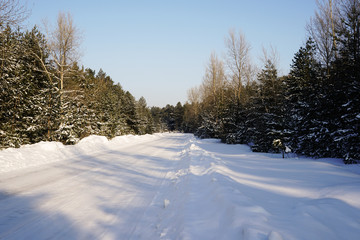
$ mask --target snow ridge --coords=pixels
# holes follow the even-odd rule
[[[224,166],[222,159],[207,151],[201,147],[201,141],[191,136],[179,155],[179,161],[174,170],[167,173],[162,187],[162,191],[158,192],[151,205],[147,210],[144,217],[148,219],[151,215],[156,216],[156,221],[146,230],[140,229],[133,235],[135,239],[147,236],[153,239],[239,239],[261,239],[260,236],[265,237],[262,239],[282,239],[281,234],[269,228],[264,231],[264,222],[268,221],[266,216],[270,214],[260,206],[252,204],[252,200],[244,195],[232,186],[222,185],[230,179],[226,176],[221,174],[220,171]],[[155,228],[155,233],[150,230]]]

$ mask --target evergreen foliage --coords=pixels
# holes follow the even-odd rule
[[[338,56],[333,65],[330,80],[334,87],[333,91],[329,92],[330,97],[335,100],[334,105],[333,118],[337,121],[333,121],[334,128],[331,134],[336,155],[340,154],[344,158],[346,163],[352,163],[360,159],[360,1],[356,0],[347,0],[342,3],[340,10],[340,23],[337,27],[338,51]]]
[[[109,138],[125,134],[143,134],[155,132],[152,116],[144,98],[140,98],[137,102],[130,92],[125,92],[119,84],[115,84],[110,77],[101,68],[96,75],[95,70],[81,68],[75,63],[67,69],[64,79],[64,87],[62,91],[59,90],[59,72],[49,56],[49,50],[44,36],[35,28],[31,31],[23,32],[7,27],[0,32],[0,51],[1,55],[0,62],[1,67],[0,78],[1,88],[0,92],[1,104],[0,112],[1,116],[0,123],[0,148],[13,147],[49,140],[54,141],[60,141],[66,144],[74,144],[82,138],[92,134],[103,135]]]
[[[280,139],[283,142],[283,128],[284,130],[283,121],[283,80],[277,76],[277,70],[272,62],[268,60],[265,65],[264,69],[258,74],[259,88],[259,97],[253,99],[251,106],[251,114],[248,115],[248,122],[252,127],[252,131],[250,131],[251,136],[252,148],[254,151],[267,152],[279,151],[273,145],[274,140]]]
[[[30,32],[23,33],[18,30],[14,31],[9,27],[0,34],[1,42],[1,54],[2,52],[0,83],[2,85],[0,96],[2,100],[1,109],[1,147],[17,147],[23,144],[34,143],[43,140],[51,140],[51,133],[57,126],[55,115],[59,112],[59,92],[55,84],[51,82],[43,71],[42,63],[47,63],[47,49],[39,47],[44,40],[43,35],[35,28]]]
[[[298,52],[295,54],[290,74],[286,79],[286,87],[285,98],[286,113],[285,118],[287,131],[291,137],[287,142],[290,148],[295,152],[311,156],[321,156],[321,141],[327,141],[325,136],[328,127],[326,118],[323,99],[324,99],[323,79],[321,76],[320,65],[315,58],[315,44],[310,38],[306,43],[305,47],[301,47]]]
[[[216,98],[216,91],[210,92],[205,89],[213,89],[213,82],[209,81],[209,68],[206,69],[204,81],[197,93],[201,100],[195,104],[185,104],[184,121],[191,131],[201,137],[214,137],[219,138],[228,143],[245,143],[250,145],[253,151],[270,152],[282,152],[291,150],[296,153],[314,157],[336,157],[343,158],[345,163],[355,163],[360,162],[360,2],[356,0],[344,0],[338,7],[339,19],[334,19],[336,27],[333,32],[327,31],[328,36],[323,36],[326,42],[333,41],[332,57],[325,65],[320,53],[324,50],[310,38],[302,48],[295,54],[289,75],[281,77],[277,76],[277,70],[273,61],[266,61],[263,69],[258,73],[255,82],[245,82],[236,75],[229,75],[220,89],[215,90],[224,93],[223,98]],[[231,85],[234,78],[239,80],[237,86]],[[229,72],[234,72],[234,66],[230,65]],[[317,41],[322,41],[317,34]],[[190,100],[194,99],[193,92]]]

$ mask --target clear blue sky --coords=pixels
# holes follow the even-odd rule
[[[187,89],[200,84],[203,77],[206,64],[213,50],[221,57],[225,52],[224,39],[230,29],[241,30],[252,45],[251,55],[255,63],[261,55],[262,48],[271,45],[277,48],[280,56],[280,68],[284,74],[288,73],[291,62],[294,55],[306,40],[305,24],[315,11],[315,0],[202,0],[126,1],[104,0],[100,1],[70,0],[27,0],[28,6],[33,11],[28,21],[28,26],[41,25],[41,20],[47,18],[50,22],[55,23],[59,11],[70,12],[73,16],[75,24],[83,32],[82,53],[81,64],[97,71],[101,68],[126,90],[130,91],[137,99],[144,96],[149,106],[158,106],[162,107],[169,103],[174,105],[179,101],[183,103],[187,100]]]

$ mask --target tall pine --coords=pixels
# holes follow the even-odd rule
[[[332,133],[335,149],[344,158],[346,163],[352,163],[360,159],[360,71],[360,0],[347,0],[342,3],[340,18],[340,23],[337,28],[338,50],[338,55],[336,60],[333,65],[333,69],[331,79],[334,89],[331,93],[330,97],[334,100],[334,105],[337,110],[334,114],[334,123],[336,127]]]

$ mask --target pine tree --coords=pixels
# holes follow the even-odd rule
[[[64,87],[62,92],[61,107],[61,122],[56,132],[56,136],[57,140],[62,142],[66,144],[73,144],[77,143],[80,139],[88,135],[88,132],[86,128],[86,121],[88,112],[88,108],[85,100],[84,77],[84,73],[78,66],[76,62],[68,69],[68,73],[64,80]]]
[[[99,90],[97,86],[97,81],[95,75],[96,71],[89,68],[85,69],[83,74],[84,76],[84,80],[81,84],[84,91],[84,96],[85,94],[84,100],[86,104],[87,108],[87,113],[85,117],[85,123],[86,135],[84,136],[91,135],[101,135],[100,126],[100,114],[98,114],[98,109],[100,109],[100,103],[98,97]]]
[[[252,105],[259,97],[259,90],[260,88],[257,82],[254,81],[247,84],[243,89],[242,93],[243,99],[247,100],[241,103],[232,95],[228,95],[227,100],[227,104],[225,110],[223,114],[224,118],[224,133],[222,141],[231,144],[249,144],[252,140],[252,135],[254,131],[253,120],[255,117],[256,112],[251,112],[254,110]]]
[[[25,98],[29,100],[24,104],[24,108],[27,109],[27,116],[25,121],[28,125],[26,131],[31,143],[52,139],[52,134],[58,123],[58,118],[60,102],[60,97],[56,82],[54,82],[50,72],[46,70],[51,68],[51,63],[49,59],[49,51],[45,43],[45,38],[35,26],[31,31],[26,32],[23,36],[22,42],[24,51],[21,58],[24,73],[22,74],[26,77],[27,83],[23,85],[28,85]]]
[[[0,97],[2,101],[1,106],[1,121],[0,125],[1,133],[1,147],[19,147],[22,143],[20,131],[24,129],[19,126],[19,120],[21,117],[21,113],[19,109],[22,91],[21,86],[18,86],[21,80],[19,75],[20,71],[19,57],[21,49],[19,31],[15,32],[9,27],[0,32],[1,53],[0,84],[1,84]]]
[[[277,152],[281,150],[274,147],[274,141],[277,140],[283,141],[283,83],[282,79],[277,77],[277,70],[274,64],[269,60],[265,63],[265,68],[259,73],[258,78],[260,83],[259,88],[260,96],[254,99],[252,104],[251,113],[249,116],[249,124],[252,128],[251,137],[253,151],[268,152]]]
[[[327,112],[328,106],[324,105],[326,97],[325,89],[323,87],[323,79],[321,76],[321,70],[320,65],[317,61],[315,55],[315,44],[310,38],[306,43],[305,47],[301,47],[295,55],[289,76],[286,80],[286,100],[285,104],[286,108],[286,128],[289,135],[289,139],[287,143],[294,153],[295,152],[318,157],[326,155],[326,148],[323,143],[329,140],[329,121]]]
[[[174,110],[174,106],[169,104],[167,104],[162,110],[162,121],[165,123],[166,127],[165,131],[175,131],[175,125]]]
[[[175,127],[176,131],[183,131],[183,123],[184,109],[181,103],[179,101],[174,108],[174,113]]]
[[[165,128],[165,123],[162,122],[162,113],[161,115],[162,109],[159,107],[151,107],[151,109],[150,110],[153,121],[153,132],[163,132],[166,127]]]
[[[331,78],[334,88],[331,94],[331,98],[334,99],[334,107],[337,111],[333,115],[335,121],[334,124],[337,127],[332,131],[332,135],[334,143],[334,149],[345,159],[345,163],[353,163],[360,160],[360,84],[360,1],[356,0],[347,0],[342,3],[341,9],[340,22],[337,31],[337,38],[339,42],[338,50],[339,52],[338,57],[334,63]]]
[[[35,28],[30,32],[23,33],[18,30],[14,31],[8,28],[1,33],[1,49],[3,58],[1,62],[2,68],[0,79],[2,87],[1,96],[2,101],[1,111],[2,119],[1,123],[2,135],[1,146],[8,146],[17,147],[23,144],[33,143],[50,139],[52,130],[56,125],[55,121],[58,108],[57,102],[58,98],[58,91],[55,84],[49,80],[47,73],[44,70],[44,66],[50,65],[43,35]]]
[[[125,120],[127,125],[129,126],[129,134],[138,134],[139,132],[139,121],[138,116],[136,110],[136,101],[132,94],[131,93],[127,91],[125,94],[123,99],[122,112],[125,114],[126,118]]]
[[[126,116],[124,112],[122,111],[122,107],[125,103],[124,102],[124,97],[125,93],[120,84],[117,84],[112,87],[113,96],[112,100],[113,104],[112,121],[113,121],[112,128],[112,137],[118,136],[126,134],[130,132],[130,128],[129,127],[126,123]]]
[[[152,117],[150,111],[150,110],[147,106],[147,105],[146,101],[144,97],[142,97],[137,101],[136,106],[136,110],[138,118],[138,134],[142,135],[143,134],[151,134],[153,131]]]
[[[184,108],[183,123],[183,131],[187,133],[194,133],[199,126],[199,121],[198,117],[199,117],[197,110],[198,112],[198,103],[190,103],[186,102],[183,107]]]

